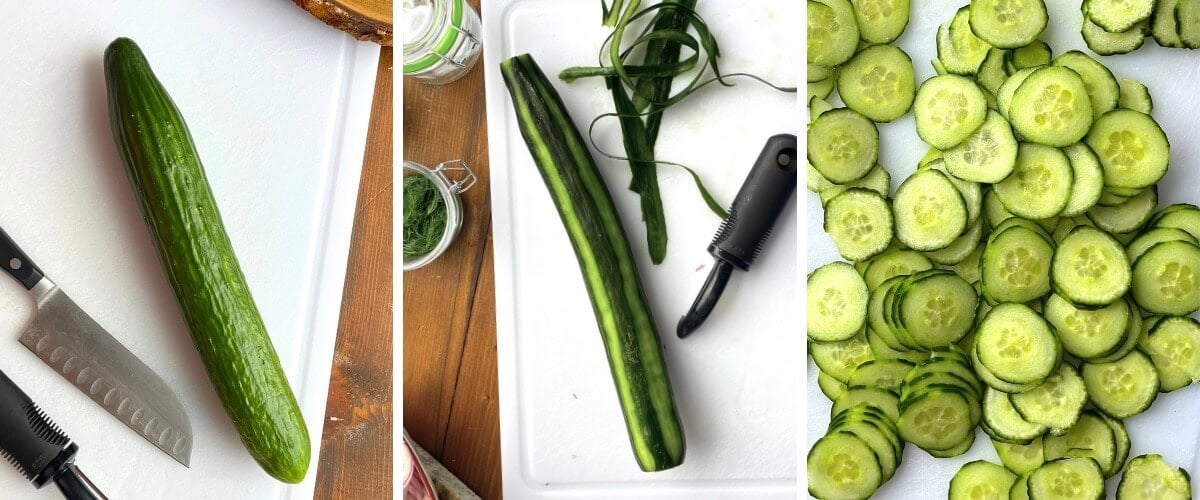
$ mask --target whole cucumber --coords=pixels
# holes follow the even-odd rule
[[[311,446],[305,423],[234,253],[190,133],[178,108],[154,73],[141,49],[130,39],[118,38],[107,47],[104,59],[110,118],[115,141],[162,263],[196,347],[216,391],[250,455],[272,476],[284,482],[297,483],[304,479],[310,462]]]

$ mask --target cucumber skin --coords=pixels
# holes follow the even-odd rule
[[[307,428],[235,256],[190,133],[178,108],[152,71],[141,49],[129,38],[117,38],[105,50],[104,63],[111,123],[115,141],[164,269],[171,284],[196,347],[218,395],[238,431],[245,448],[269,475],[288,483],[300,483],[306,474],[312,453]]]
[[[634,454],[642,470],[649,472],[669,469],[682,464],[685,450],[684,434],[675,406],[659,336],[641,286],[631,248],[606,185],[580,134],[553,86],[530,55],[525,53],[503,61],[500,66],[512,103],[520,131],[564,225],[577,258],[601,334]]]

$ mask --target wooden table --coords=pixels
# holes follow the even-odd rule
[[[479,179],[476,185],[462,195],[466,215],[459,237],[444,255],[422,269],[404,273],[403,425],[411,437],[484,499],[501,499],[501,487],[492,242],[483,66],[495,62],[481,60],[465,78],[446,86],[428,86],[408,78],[404,83],[403,110],[404,159],[431,166],[443,161],[461,159],[467,162]],[[478,9],[480,0],[469,0]]]
[[[392,356],[393,336],[391,307],[393,303],[392,284],[392,131],[392,49],[384,47],[381,53],[352,236],[346,279],[322,436],[322,446],[316,473],[315,499],[387,499],[392,490]]]

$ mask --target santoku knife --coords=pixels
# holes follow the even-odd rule
[[[52,480],[68,500],[102,500],[106,498],[74,464],[74,457],[78,447],[33,402],[13,381],[0,370],[0,456],[4,456],[38,489]]]
[[[185,466],[189,465],[192,441],[190,421],[179,399],[161,378],[90,317],[41,271],[4,231],[0,228],[0,267],[33,294],[37,301],[36,317],[19,338],[20,342],[32,351],[43,361],[120,421]]]

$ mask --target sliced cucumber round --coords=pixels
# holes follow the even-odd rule
[[[807,0],[807,63],[828,67],[838,66],[849,60],[855,53],[859,42],[859,31],[852,4],[847,0]]]
[[[1016,480],[1017,476],[1002,466],[982,460],[977,460],[963,465],[950,481],[949,492],[948,496],[949,500],[977,500],[1006,498],[1009,491]]]
[[[861,50],[846,64],[839,70],[837,88],[839,96],[847,106],[876,122],[890,122],[906,114],[911,107],[915,96],[915,81],[912,62],[908,55],[898,48],[890,45],[874,45]]]
[[[1104,185],[1103,171],[1098,158],[1089,146],[1083,143],[1076,143],[1062,149],[1068,158],[1072,171],[1072,179],[1071,194],[1066,205],[1062,210],[1059,215],[1063,217],[1072,217],[1081,215],[1094,206],[1100,199]]]
[[[1016,48],[1028,45],[1035,41],[1048,24],[1049,17],[1044,2],[1040,0],[973,0],[970,4],[970,25],[975,34],[993,46],[1003,48]]]
[[[1156,244],[1134,262],[1132,282],[1132,294],[1138,305],[1150,313],[1181,316],[1188,315],[1200,309],[1200,247],[1180,240]]]
[[[1139,414],[1151,406],[1159,391],[1159,378],[1154,365],[1147,356],[1138,350],[1134,350],[1120,360],[1103,364],[1084,363],[1081,371],[1087,390],[1089,400],[1099,409],[1113,418],[1123,419]]]
[[[1117,499],[1146,499],[1177,500],[1192,499],[1190,477],[1185,470],[1170,465],[1160,455],[1154,454],[1137,456],[1130,460],[1117,489]]]
[[[1092,124],[1093,108],[1083,81],[1077,73],[1068,68],[1055,66],[1037,68],[1026,78],[1015,91],[1009,107],[1008,116],[1015,131],[1026,140],[1060,148],[1077,142],[1085,136]]]
[[[832,198],[825,207],[824,228],[834,242],[843,258],[852,261],[860,261],[868,259],[884,251],[892,240],[893,234],[893,220],[892,211],[886,199],[877,192],[859,188],[851,188]]]
[[[910,16],[910,0],[855,0],[854,9],[859,28],[861,39],[866,42],[876,44],[892,42],[902,34],[908,24]]]
[[[835,432],[822,437],[812,447],[807,458],[808,490],[813,497],[824,499],[843,499],[850,500],[865,499],[875,492],[882,483],[883,473],[876,454],[863,440],[852,434],[843,432]]]
[[[983,92],[974,81],[964,77],[955,75],[942,75],[931,78],[923,83],[918,91],[914,105],[914,113],[919,137],[932,146],[943,151],[958,145],[966,139],[984,123],[987,112],[987,102]]]
[[[1002,303],[991,309],[979,325],[975,339],[979,360],[991,374],[1004,381],[1015,384],[1039,383],[1053,373],[1061,358],[1061,346],[1052,329],[1040,315],[1025,305],[1012,303]]]
[[[1131,272],[1129,262],[1123,246],[1106,232],[1087,226],[1078,226],[1060,242],[1055,252],[1051,268],[1053,285],[1059,294],[1076,304],[1095,307],[1108,305],[1118,301],[1129,289],[1131,282]]]
[[[1009,124],[999,113],[989,110],[983,125],[960,144],[944,152],[943,157],[947,170],[954,176],[967,181],[983,183],[996,183],[1002,181],[1012,173],[1018,150],[1017,143]]]
[[[852,266],[844,262],[833,262],[817,269],[808,276],[807,285],[807,332],[809,339],[819,342],[835,342],[849,339],[861,331],[865,324],[868,292],[865,282]]]
[[[1007,210],[1018,216],[1030,219],[1043,219],[1056,216],[1067,206],[1071,196],[1073,181],[1073,171],[1068,157],[1059,149],[1032,143],[1022,143],[1019,148],[1012,174],[1001,182],[994,185],[993,189]]]
[[[1091,57],[1080,51],[1069,51],[1059,56],[1053,61],[1053,65],[1068,68],[1074,71],[1081,79],[1087,92],[1092,108],[1093,118],[1097,118],[1107,112],[1117,107],[1119,96],[1119,85],[1116,79],[1109,69]]]
[[[929,251],[944,248],[958,238],[967,227],[968,217],[967,208],[959,191],[946,175],[936,170],[925,170],[916,173],[905,180],[897,190],[893,205],[896,236],[902,243],[916,250]]]
[[[807,134],[808,144],[808,159],[817,171],[829,181],[838,184],[845,184],[862,178],[875,166],[878,159],[879,143],[878,129],[874,123],[860,113],[848,108],[840,108],[825,112],[809,125]]]
[[[1170,155],[1170,146],[1166,136],[1156,121],[1148,115],[1134,110],[1119,108],[1106,113],[1096,120],[1086,138],[1087,143],[1097,155],[1104,170],[1105,184],[1109,186],[1138,189],[1148,187],[1160,180],[1166,171]]]

